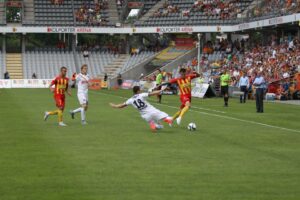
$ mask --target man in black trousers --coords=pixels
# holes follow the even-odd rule
[[[247,76],[246,72],[243,72],[243,76],[240,77],[239,82],[240,91],[243,92],[243,95],[240,95],[240,103],[244,103],[246,102],[247,92],[248,94],[249,82],[249,78]]]
[[[264,112],[263,107],[263,101],[264,95],[265,83],[264,76],[263,78],[262,72],[258,72],[254,81],[253,84],[256,88],[256,107],[257,113],[262,113]]]

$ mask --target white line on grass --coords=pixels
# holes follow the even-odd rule
[[[227,113],[222,111],[217,110],[204,108],[200,107],[197,107],[192,105],[193,106],[190,108],[194,108],[202,110],[210,111],[224,114]]]
[[[247,123],[259,125],[271,128],[288,131],[293,132],[300,133],[300,130],[291,129],[283,127],[275,126],[267,124],[254,121],[240,119],[238,118],[227,116],[216,114],[204,112],[199,111],[191,109],[189,110],[192,112],[194,112],[202,114],[216,117],[233,120]],[[128,99],[128,98],[116,95],[108,94],[100,92],[93,92],[96,94],[100,94],[109,96],[113,96],[118,97],[124,99]],[[153,103],[152,101],[152,104],[163,106],[171,108],[178,109],[178,108],[174,106],[164,105],[166,104]]]

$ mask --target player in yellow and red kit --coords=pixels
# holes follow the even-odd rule
[[[67,72],[67,68],[65,67],[61,67],[60,71],[60,75],[55,78],[51,83],[49,87],[50,87],[51,90],[53,85],[55,86],[53,93],[54,93],[54,99],[56,103],[57,110],[48,112],[45,112],[44,120],[46,121],[50,114],[51,115],[58,115],[59,126],[65,126],[67,125],[63,123],[63,113],[65,105],[65,93],[66,93],[70,96],[72,95],[68,89],[69,80],[66,76]]]
[[[180,110],[173,116],[173,120],[177,119],[176,120],[177,124],[180,125],[182,117],[189,109],[191,105],[191,96],[192,98],[191,91],[192,91],[191,84],[191,80],[200,76],[198,73],[194,72],[188,75],[186,75],[186,69],[182,68],[179,72],[180,74],[180,78],[175,78],[170,80],[168,84],[172,84],[176,83],[177,84],[180,91],[180,99],[181,103]]]

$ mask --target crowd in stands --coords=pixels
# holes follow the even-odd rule
[[[178,13],[180,11],[178,7],[171,4],[170,2],[166,1],[164,4],[162,9],[157,10],[154,14],[155,17],[162,17],[160,16],[164,17],[169,15],[167,14],[174,13]]]
[[[123,6],[125,2],[124,0],[117,0],[116,3],[117,1],[117,6]]]
[[[241,8],[241,4],[239,0],[222,1],[218,0],[196,0],[191,8],[187,8],[181,9],[177,6],[168,1],[165,2],[163,8],[161,8],[154,13],[154,17],[163,17],[167,16],[171,13],[181,13],[181,16],[185,17],[185,16],[189,17],[192,12],[197,13],[201,12],[202,13],[209,17],[210,16],[214,16],[222,20],[229,19],[237,17],[238,14],[242,12]]]
[[[241,4],[239,0],[222,1],[218,0],[196,0],[193,6],[193,10],[196,12],[200,12],[205,13],[206,16],[216,16],[220,18],[221,19],[228,19],[233,18],[238,16],[236,15],[242,12],[241,8]]]
[[[241,1],[237,0],[222,1],[220,0],[195,0],[193,5],[189,8],[183,7],[185,8],[180,8],[175,4],[169,1],[165,1],[163,7],[157,10],[153,15],[155,17],[166,17],[173,13],[180,13],[182,17],[189,17],[197,13],[202,13],[208,17],[216,17],[217,19],[224,20],[238,18],[242,17],[241,15],[243,11],[242,9],[243,5]],[[282,15],[292,13],[300,12],[300,0],[266,0],[264,1],[260,1],[260,3],[250,11],[250,17],[258,17],[263,15],[267,15],[273,12],[279,13]]]
[[[266,88],[268,88],[268,92],[275,93],[277,99],[283,100],[294,99],[300,99],[300,42],[299,38],[293,38],[289,40],[287,39],[278,43],[276,42],[275,37],[272,37],[272,41],[267,45],[255,45],[250,48],[246,48],[247,41],[235,41],[233,42],[225,40],[214,43],[216,44],[208,43],[206,48],[210,48],[211,54],[214,51],[221,51],[220,56],[215,60],[209,60],[208,58],[209,54],[204,53],[200,61],[200,68],[202,73],[205,78],[206,82],[211,83],[222,74],[225,68],[230,73],[231,79],[231,86],[238,87],[240,77],[244,74],[248,76],[251,84],[250,85],[249,92],[253,91],[252,84],[258,71],[262,73],[267,83]],[[193,59],[179,66],[178,69],[183,68],[187,68],[187,74],[197,69],[198,62],[197,58],[193,58]],[[242,58],[238,48],[242,49],[242,46],[245,47],[243,56]],[[155,76],[147,77],[147,80],[155,80]],[[168,72],[169,76],[172,77],[172,73]],[[227,51],[229,47],[233,50],[231,51]],[[173,73],[173,77],[177,75]]]
[[[253,9],[253,13],[252,13],[254,17],[258,17],[269,13],[276,12],[281,14],[282,15],[289,13],[293,13],[298,12],[300,11],[300,0],[266,0],[261,4],[263,5],[258,5]]]
[[[56,5],[60,5],[63,4],[64,0],[51,0],[51,3]]]
[[[261,45],[256,45],[249,50],[245,50],[243,58],[239,59],[237,55],[240,52],[235,50],[236,54],[231,53],[227,51],[223,52],[219,60],[214,62],[209,62],[204,56],[200,62],[200,63],[205,72],[210,72],[212,76],[217,76],[221,74],[224,68],[228,69],[232,78],[231,86],[238,86],[238,80],[245,72],[252,82],[253,81],[257,72],[262,72],[267,83],[272,84],[279,84],[281,89],[285,88],[287,95],[292,88],[299,87],[299,85],[295,85],[295,81],[294,75],[300,72],[300,42],[298,38],[282,41],[278,45],[273,37],[272,42],[268,45],[263,46]],[[273,91],[275,93],[281,98],[281,91]],[[232,44],[230,45],[236,50],[236,45]],[[300,80],[296,81],[300,84]],[[290,99],[293,96],[289,96]]]
[[[107,25],[108,22],[106,18],[101,14],[101,10],[105,10],[108,9],[108,0],[100,0],[96,2],[92,4],[93,3],[86,3],[81,6],[75,13],[76,21],[83,22],[90,26],[103,26]]]

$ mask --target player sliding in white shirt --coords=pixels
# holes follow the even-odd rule
[[[82,125],[86,125],[87,124],[86,120],[86,116],[85,114],[88,108],[88,88],[90,83],[89,82],[90,78],[88,74],[87,73],[88,68],[86,64],[84,64],[81,68],[81,73],[80,73],[76,75],[76,82],[78,82],[78,87],[77,96],[81,107],[78,108],[74,110],[71,110],[70,113],[73,120],[74,118],[76,113],[81,112],[81,121]]]
[[[149,93],[141,93],[140,87],[138,86],[134,86],[133,89],[134,96],[129,99],[124,103],[120,104],[116,104],[110,103],[110,106],[114,108],[123,108],[129,105],[131,105],[135,108],[139,110],[140,113],[142,118],[146,120],[149,124],[151,129],[154,131],[158,129],[162,129],[164,127],[160,124],[160,120],[162,120],[167,123],[171,126],[172,124],[172,118],[167,114],[157,109],[147,102],[145,99],[150,96],[155,96],[162,93],[161,92],[164,90],[160,90]]]

